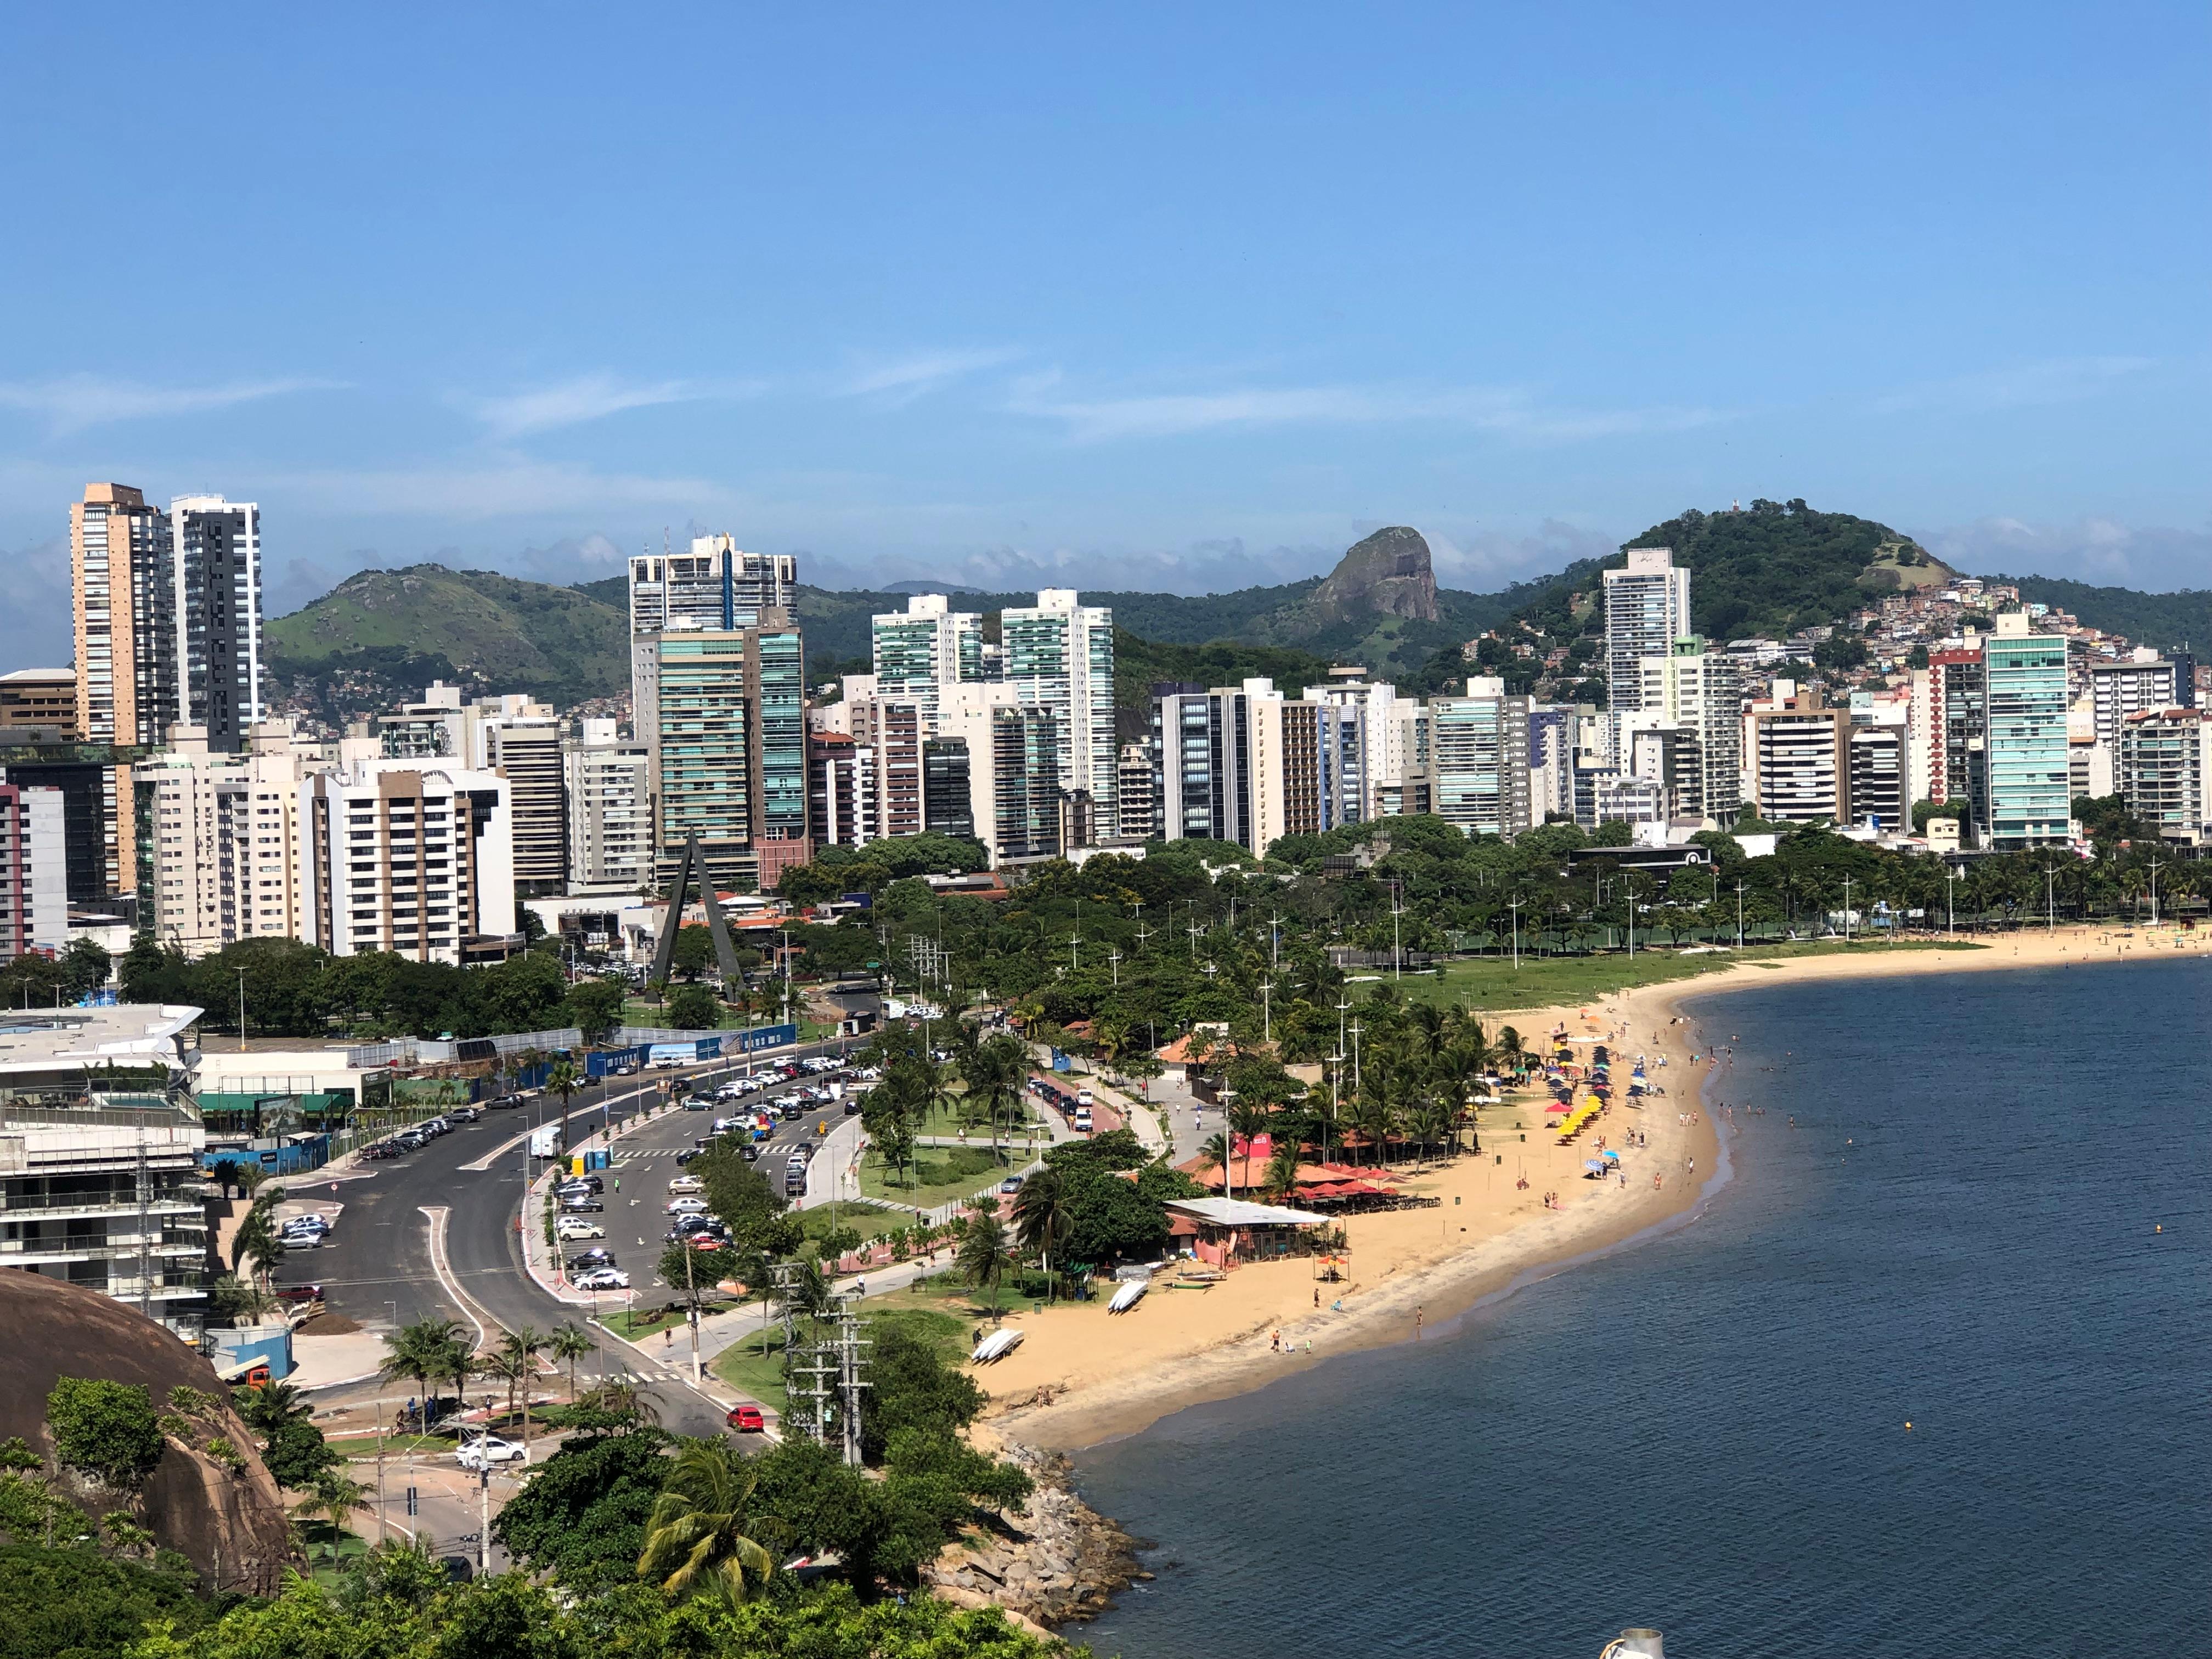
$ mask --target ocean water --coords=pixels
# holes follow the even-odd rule
[[[1728,1178],[1690,1224],[1540,1280],[1412,1345],[1346,1357],[1236,1400],[1191,1409],[1078,1460],[1085,1496],[1158,1547],[1146,1562],[1158,1574],[1079,1638],[1129,1659],[1290,1659],[1322,1655],[1590,1659],[1625,1626],[1661,1627],[1670,1659],[2212,1655],[2212,963],[2170,963],[1775,988],[1692,1005],[1709,1038],[1739,1036],[1736,1060],[1705,1092],[1738,1105]]]

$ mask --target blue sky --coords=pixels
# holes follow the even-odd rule
[[[260,500],[279,611],[362,566],[434,559],[573,580],[668,532],[725,528],[832,584],[915,577],[1204,589],[1308,574],[1377,524],[1421,526],[1449,585],[1484,588],[1608,546],[1686,506],[1791,495],[1885,520],[1976,568],[2038,569],[2146,586],[2202,585],[2212,541],[2206,367],[2208,14],[2201,5],[1891,7],[370,8],[345,16],[224,7],[17,14],[0,168],[15,228],[0,253],[0,661],[49,660],[66,617],[65,508],[88,477]]]

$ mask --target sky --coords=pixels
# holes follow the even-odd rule
[[[1484,590],[1611,547],[1687,507],[1790,496],[1884,520],[1964,567],[2164,587],[2212,585],[2206,261],[2212,13],[2201,5],[1298,5],[983,7],[43,8],[13,15],[0,137],[0,668],[63,661],[68,636],[67,507],[92,478],[260,501],[272,615],[366,567],[432,561],[566,581],[617,573],[627,553],[711,529],[801,560],[802,579],[842,587],[907,579],[1202,592],[1314,574],[1376,526],[1412,523],[1429,536],[1445,585]]]

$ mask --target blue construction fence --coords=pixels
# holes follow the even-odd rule
[[[213,1146],[203,1151],[202,1171],[211,1175],[220,1164],[258,1164],[268,1175],[294,1175],[319,1168],[330,1159],[331,1136],[325,1133],[252,1140],[243,1146]]]
[[[750,1054],[796,1044],[799,1034],[795,1023],[750,1028],[712,1036],[672,1036],[674,1040],[638,1042],[628,1046],[592,1051],[586,1057],[586,1075],[601,1079],[627,1066],[642,1067],[657,1060],[672,1059],[688,1063],[741,1054]]]

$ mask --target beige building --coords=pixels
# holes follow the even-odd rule
[[[497,773],[375,760],[310,776],[301,785],[303,850],[308,887],[303,937],[337,956],[388,951],[428,961],[461,963],[479,942],[512,935],[516,923],[507,781]]]
[[[72,505],[70,524],[77,733],[88,742],[155,748],[179,715],[176,702],[178,673],[173,546],[167,514],[147,503],[140,489],[112,483],[88,483],[82,501]]]
[[[46,730],[64,738],[76,735],[77,682],[75,669],[33,669],[0,674],[0,732],[18,741],[30,729]]]
[[[160,942],[197,957],[248,937],[305,937],[307,894],[301,814],[301,785],[317,763],[315,747],[295,738],[289,721],[271,720],[252,728],[245,753],[211,750],[206,729],[194,725],[173,727],[169,748],[133,769],[142,919]]]

